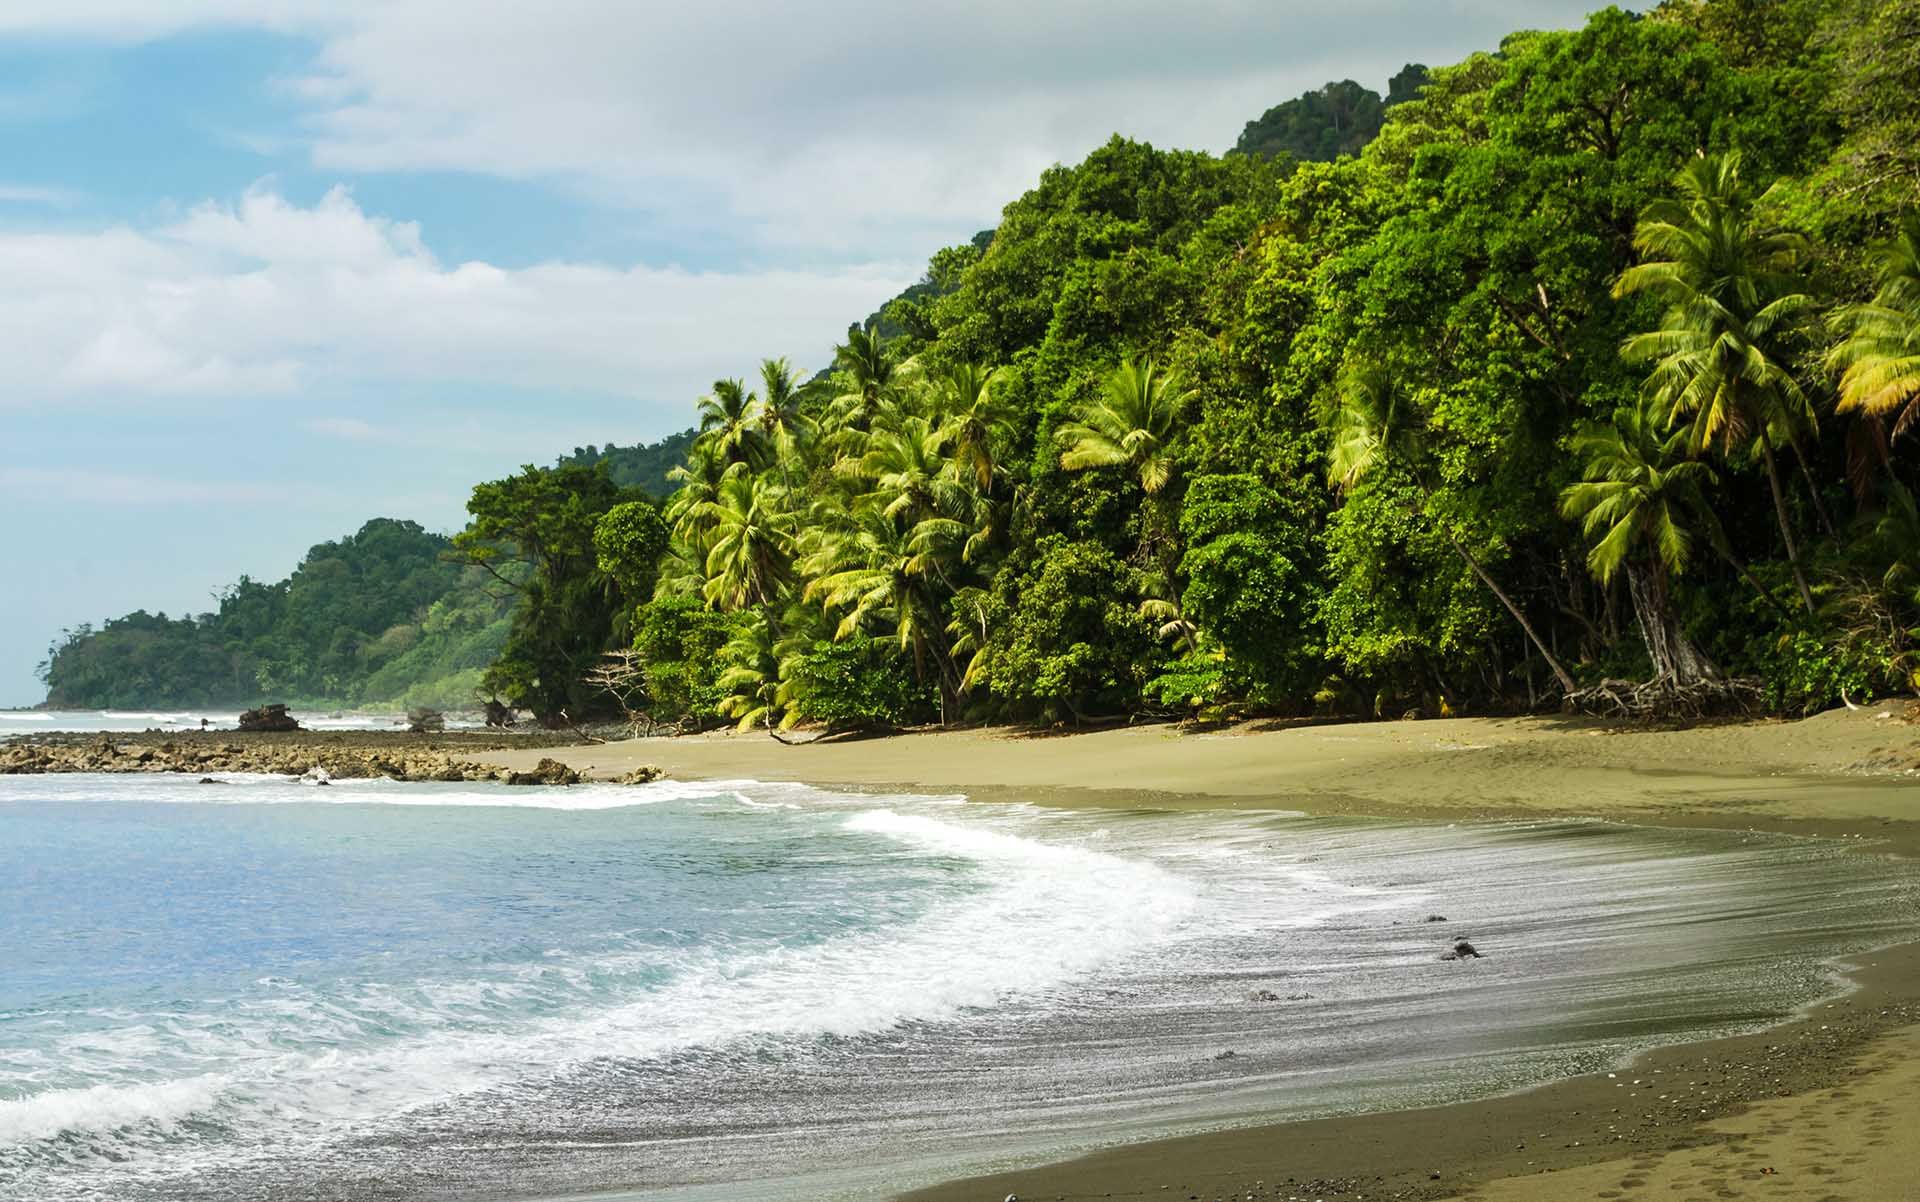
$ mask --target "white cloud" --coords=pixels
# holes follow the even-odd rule
[[[104,400],[173,396],[251,396],[305,392],[328,383],[508,386],[555,396],[592,392],[666,403],[675,416],[718,375],[746,371],[758,355],[784,353],[816,363],[846,327],[915,277],[903,264],[856,266],[828,271],[695,272],[676,267],[550,262],[510,270],[482,262],[442,264],[427,250],[417,226],[366,213],[339,187],[308,208],[259,187],[231,205],[203,204],[167,227],[0,235],[0,406],[70,398]]]
[[[310,70],[278,81],[283,94],[307,107],[314,162],[341,171],[447,169],[563,181],[598,199],[646,211],[667,227],[745,229],[763,245],[847,248],[917,258],[986,224],[1050,162],[1075,160],[1115,131],[1168,144],[1223,150],[1266,107],[1331,79],[1351,76],[1378,89],[1404,61],[1450,62],[1520,26],[1577,24],[1593,0],[1347,0],[1199,0],[1179,5],[1153,0],[982,0],[966,5],[848,0],[786,5],[723,0],[693,6],[602,0],[473,5],[467,0],[324,2],[320,0],[9,0],[0,28],[130,39],[205,27],[251,25],[307,34],[318,47]]]

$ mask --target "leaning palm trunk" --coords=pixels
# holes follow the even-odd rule
[[[1526,615],[1459,540],[1449,533],[1448,538],[1456,552],[1477,576],[1501,602],[1515,619],[1556,677],[1565,695],[1570,696],[1575,693],[1577,686],[1569,673],[1541,638]]]
[[[1759,438],[1777,520],[1782,535],[1797,589],[1809,614],[1814,614],[1816,607],[1802,565],[1799,550],[1793,535],[1771,437],[1768,431],[1762,427]]]
[[[1627,566],[1628,588],[1640,630],[1654,670],[1654,679],[1684,688],[1719,679],[1721,674],[1712,662],[1692,641],[1674,615],[1667,588],[1665,570],[1660,564],[1635,563]]]

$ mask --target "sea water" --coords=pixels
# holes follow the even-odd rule
[[[541,1199],[610,1189],[645,1198],[868,1198],[968,1170],[1211,1125],[1465,1098],[1611,1062],[1636,1046],[1759,1025],[1833,988],[1826,954],[1891,938],[1916,912],[1911,877],[1895,863],[1826,843],[1577,824],[1406,825],[1287,814],[1079,811],[741,782],[539,789],[362,781],[317,788],[277,777],[80,776],[0,777],[0,1199]],[[1486,958],[1440,959],[1463,936]]]

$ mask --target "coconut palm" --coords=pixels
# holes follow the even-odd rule
[[[855,326],[849,328],[847,341],[835,348],[835,365],[848,388],[830,404],[830,417],[836,426],[864,433],[893,400],[900,375],[900,360],[893,347],[875,331]]]
[[[931,409],[938,419],[943,448],[951,451],[959,473],[971,476],[980,492],[990,490],[995,473],[994,442],[1008,440],[1013,423],[993,392],[1005,372],[970,363],[960,363],[930,374],[924,384],[931,397]]]
[[[783,357],[763,360],[761,366],[762,386],[757,414],[757,430],[761,440],[781,466],[783,484],[791,486],[789,463],[798,454],[807,429],[807,422],[800,409],[798,384],[790,361]]]
[[[1853,412],[1877,422],[1892,421],[1892,438],[1901,437],[1920,417],[1920,212],[1906,214],[1898,237],[1877,251],[1879,287],[1871,303],[1847,307],[1837,314],[1834,322],[1846,335],[1828,356],[1829,365],[1841,373],[1837,412]]]
[[[878,507],[862,506],[837,528],[820,532],[818,546],[802,561],[802,569],[810,579],[802,596],[842,615],[835,638],[844,638],[856,632],[890,625],[902,649],[912,651],[917,679],[925,680],[930,660],[938,674],[944,701],[959,687],[947,648],[943,644],[941,599],[949,590],[949,572],[967,535],[966,527],[955,519],[933,516],[910,522],[896,519]]]
[[[1432,493],[1422,471],[1426,454],[1424,417],[1382,363],[1357,359],[1342,372],[1332,393],[1321,402],[1321,418],[1330,430],[1329,481],[1341,493],[1351,492],[1391,463],[1397,463],[1411,475],[1424,497],[1430,500]],[[1523,611],[1452,531],[1437,523],[1438,530],[1461,559],[1511,614],[1568,695],[1576,691],[1576,682],[1540,636]]]
[[[662,515],[682,541],[693,541],[693,533],[705,526],[703,506],[715,499],[719,485],[729,465],[713,444],[696,441],[685,463],[670,470],[666,477],[678,486],[667,502]]]
[[[726,665],[716,682],[727,694],[716,706],[722,716],[737,719],[737,729],[743,732],[759,727],[790,730],[800,716],[790,705],[790,689],[785,680],[784,663],[791,655],[791,648],[784,647],[777,638],[774,626],[763,613],[748,615],[720,653],[720,661]]]
[[[1709,465],[1686,454],[1687,429],[1668,429],[1665,408],[1657,399],[1620,407],[1610,425],[1589,427],[1576,433],[1573,451],[1584,460],[1584,479],[1562,491],[1561,513],[1579,521],[1592,546],[1586,559],[1590,570],[1604,585],[1625,568],[1629,592],[1656,678],[1683,686],[1719,675],[1716,669],[1691,641],[1673,613],[1668,586],[1670,576],[1685,572],[1695,544],[1687,522],[1707,509],[1700,490],[1715,479]]]
[[[1626,338],[1622,350],[1627,360],[1653,363],[1646,389],[1666,406],[1670,421],[1686,425],[1688,446],[1695,455],[1715,445],[1725,454],[1751,445],[1759,448],[1773,499],[1775,514],[1799,592],[1809,614],[1814,604],[1788,514],[1775,451],[1779,442],[1792,442],[1815,421],[1808,399],[1795,379],[1780,339],[1815,307],[1793,272],[1804,253],[1804,238],[1762,229],[1739,178],[1737,153],[1693,159],[1674,180],[1678,196],[1649,204],[1636,227],[1635,246],[1647,260],[1623,273],[1613,289],[1616,297],[1647,293],[1669,302],[1659,328]]]
[[[705,563],[706,583],[702,593],[710,607],[731,610],[770,606],[793,581],[793,538],[796,516],[784,508],[785,492],[776,484],[752,475],[744,464],[734,464],[721,480],[714,499],[701,507],[700,516],[711,523]]]
[[[755,421],[756,398],[740,379],[721,379],[714,382],[711,392],[696,402],[699,434],[698,443],[707,445],[728,463],[746,462],[757,465],[763,454],[763,447]]]
[[[1176,377],[1158,372],[1151,361],[1139,365],[1125,360],[1106,376],[1100,396],[1075,406],[1072,419],[1055,430],[1055,440],[1062,450],[1060,462],[1063,471],[1124,465],[1148,495],[1158,494],[1172,479],[1175,469],[1170,444],[1178,423],[1180,406],[1187,396]]]
[[[968,510],[970,497],[942,451],[944,434],[929,418],[915,414],[889,412],[863,439],[864,450],[856,457],[843,458],[836,466],[836,472],[868,488],[858,504],[878,507],[887,517],[911,523],[932,516],[958,518]]]

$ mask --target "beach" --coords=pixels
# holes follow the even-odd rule
[[[506,767],[550,755],[592,777],[615,778],[646,764],[682,779],[793,780],[853,789],[907,789],[1075,807],[1270,809],[1450,822],[1588,817],[1640,825],[1770,832],[1846,844],[1865,856],[1920,854],[1920,733],[1905,702],[1787,722],[1737,723],[1660,731],[1554,718],[1469,719],[1194,732],[1154,726],[1058,736],[981,729],[785,746],[762,735],[715,735],[487,755]],[[1912,1054],[1920,1045],[1920,949],[1902,944],[1835,966],[1834,996],[1787,1024],[1732,1038],[1653,1049],[1624,1064],[1517,1093],[1432,1109],[1341,1116],[1129,1144],[1058,1164],[1025,1166],[914,1192],[916,1202],[995,1198],[1199,1198],[1383,1197],[1512,1199],[1737,1197],[1876,1200],[1920,1197],[1913,1145],[1899,1136],[1920,1118]]]

